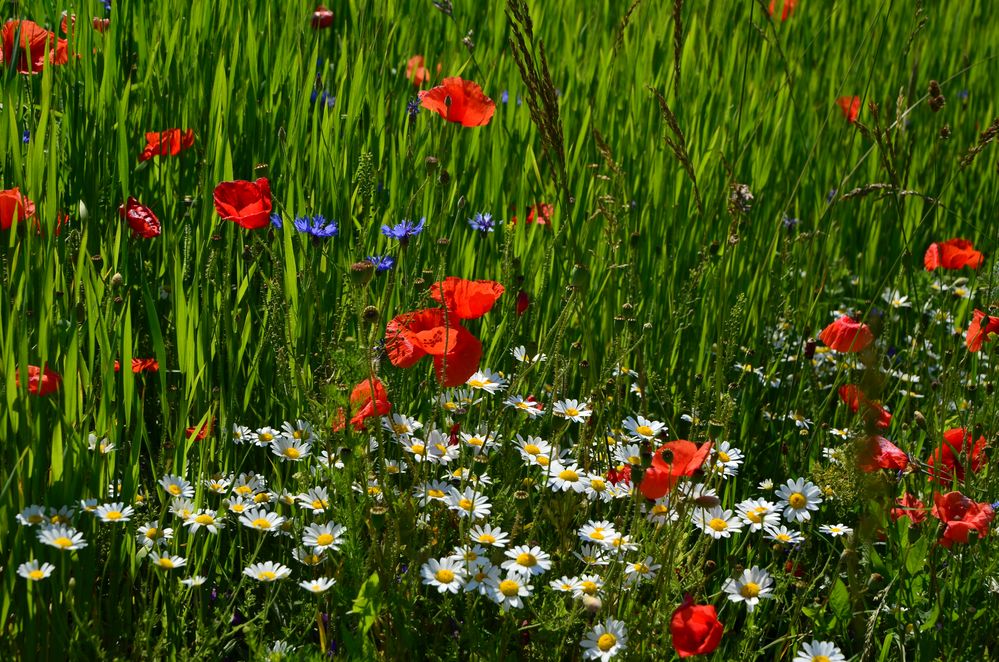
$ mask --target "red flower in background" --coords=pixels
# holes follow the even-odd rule
[[[419,98],[423,107],[437,113],[449,122],[459,123],[466,127],[484,126],[489,123],[495,111],[495,103],[483,93],[482,89],[474,82],[454,77],[445,79],[441,85],[419,93]]]
[[[56,392],[61,385],[62,379],[60,374],[51,369],[46,365],[43,369],[33,365],[28,365],[28,392],[33,395],[40,396],[46,396]],[[20,370],[15,373],[15,384],[20,389]]]
[[[194,426],[186,429],[186,435],[188,440],[200,441],[205,439],[212,431],[214,423],[214,418],[210,418],[199,430],[198,426]]]
[[[955,428],[944,431],[943,442],[927,460],[930,481],[942,483],[950,483],[953,478],[963,482],[965,475],[965,468],[962,462],[967,458],[970,462],[970,469],[976,473],[982,468],[986,460],[985,453],[986,440],[984,435],[974,442],[972,435],[962,428]]]
[[[993,519],[995,513],[989,504],[976,502],[956,491],[943,495],[934,492],[934,505],[932,509],[932,515],[945,524],[945,529],[938,542],[943,546],[949,548],[955,543],[965,544],[969,542],[969,535],[972,531],[976,532],[979,538],[987,536],[989,532],[989,525]]]
[[[425,66],[425,59],[423,55],[418,54],[411,57],[407,62],[406,77],[415,87],[419,87],[430,78],[429,70]]]
[[[924,255],[924,266],[927,271],[932,271],[938,268],[957,270],[966,267],[977,270],[985,259],[982,253],[974,249],[973,244],[967,240],[956,238],[931,244]]]
[[[253,182],[241,180],[223,182],[217,185],[214,191],[214,202],[216,210],[221,218],[234,222],[246,229],[256,229],[267,227],[270,222],[270,213],[272,209],[271,194],[268,179],[260,178]]]
[[[654,500],[660,498],[673,489],[678,483],[680,478],[692,476],[705,462],[712,446],[710,441],[699,446],[687,440],[675,440],[667,443],[655,450],[651,465],[644,473],[638,487],[646,498]],[[664,451],[670,453],[669,461],[663,457]]]
[[[860,352],[871,344],[875,338],[867,325],[853,320],[851,317],[844,315],[829,325],[820,333],[819,337],[822,342],[833,349],[840,352]]]
[[[863,417],[880,429],[888,429],[893,416],[878,402],[869,400],[860,388],[852,384],[847,384],[838,389],[839,397],[853,413],[857,413],[863,404],[864,410]]]
[[[144,359],[133,358],[131,361],[131,371],[136,374],[139,374],[145,372],[157,372],[159,368],[158,361],[152,358]],[[114,372],[120,372],[121,368],[120,360],[115,360],[114,365]]]
[[[11,189],[0,191],[0,227],[4,230],[9,230],[15,221],[19,222],[27,219],[35,214],[36,208],[34,203],[20,192],[19,188],[15,187]]]
[[[904,452],[887,439],[877,435],[868,438],[858,453],[858,466],[862,471],[870,473],[880,469],[903,470],[908,466],[908,457]]]
[[[144,135],[147,143],[139,157],[140,163],[149,160],[156,156],[174,156],[194,145],[194,133],[192,129],[182,130],[176,127],[159,132],[149,132]]]
[[[478,319],[491,310],[493,306],[506,289],[497,282],[489,280],[473,281],[457,277],[449,276],[443,281],[434,283],[429,290],[431,297],[444,305],[447,310],[461,320]]]
[[[44,29],[32,21],[26,20],[11,20],[4,25],[0,34],[2,45],[0,52],[0,63],[8,66],[17,55],[17,72],[31,74],[41,73],[45,65],[47,52],[49,62],[57,66],[68,63],[68,45],[66,39],[58,39],[54,33]]]
[[[607,479],[613,486],[623,482],[630,485],[631,479],[631,467],[629,463],[628,465],[621,465],[617,468],[609,468],[606,474]]]
[[[334,19],[334,13],[323,5],[318,5],[314,11],[311,18],[311,25],[314,30],[323,29],[332,26]]]
[[[839,97],[836,101],[844,116],[849,123],[855,123],[858,117],[861,105],[861,101],[859,96],[854,96],[850,97]]]
[[[979,351],[984,343],[992,339],[993,334],[999,333],[999,318],[989,316],[975,308],[973,315],[973,319],[967,331],[966,340],[966,347],[973,353]]]
[[[797,0],[782,0],[781,21],[785,21],[789,19],[793,12],[796,6]],[[768,11],[770,16],[774,16],[776,9],[776,0],[770,0]]]
[[[375,376],[356,384],[350,396],[350,407],[352,411],[356,412],[349,421],[357,431],[363,429],[365,420],[372,417],[378,417],[388,414],[391,410],[391,404],[387,398],[387,393],[381,382]]]
[[[907,493],[903,496],[896,499],[896,507],[891,509],[890,514],[892,521],[896,521],[901,518],[909,518],[912,524],[918,524],[924,521],[927,516],[927,512],[925,504],[911,493]]]
[[[673,647],[681,658],[711,653],[718,647],[725,627],[717,618],[717,613],[713,605],[695,605],[692,600],[688,597],[681,606],[676,609],[672,615],[670,625]]]
[[[98,32],[102,33],[106,32],[110,25],[110,19],[106,18],[94,17],[92,21],[93,28]]]
[[[126,220],[133,233],[141,238],[148,239],[158,236],[161,232],[161,226],[160,222],[151,209],[143,205],[135,197],[129,197],[126,203],[119,207],[120,217]]]

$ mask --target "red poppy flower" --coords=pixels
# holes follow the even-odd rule
[[[662,497],[676,486],[680,478],[692,476],[705,462],[712,446],[710,442],[704,443],[699,447],[692,442],[685,440],[675,440],[667,443],[656,450],[653,457],[651,466],[646,470],[638,487],[646,498],[654,500]],[[669,453],[668,461],[663,457],[664,451]]]
[[[876,434],[867,439],[858,454],[858,467],[865,472],[874,472],[880,469],[903,470],[908,466],[908,457],[904,452],[887,439]]]
[[[606,476],[607,480],[613,485],[617,485],[620,483],[630,484],[631,480],[631,467],[629,463],[628,465],[621,465],[617,468],[608,469]]]
[[[135,235],[145,239],[153,238],[161,234],[161,226],[160,222],[151,209],[143,205],[135,197],[129,197],[126,203],[119,207],[119,215],[127,221],[129,226]]]
[[[868,400],[865,394],[856,385],[848,384],[838,388],[839,397],[853,413],[857,413],[863,404],[864,410],[863,417],[879,429],[887,429],[893,417],[879,402]]]
[[[972,531],[976,532],[979,538],[987,536],[989,532],[989,525],[994,517],[994,511],[989,504],[976,502],[956,491],[943,495],[934,492],[934,505],[932,511],[933,515],[946,525],[939,542],[943,546],[949,548],[955,543],[967,544],[969,540],[969,535]]]
[[[159,367],[157,360],[151,358],[145,359],[133,358],[131,361],[131,369],[133,373],[138,374],[145,372],[157,372]],[[119,373],[121,368],[120,361],[115,360],[114,365],[114,371]]]
[[[25,220],[35,214],[36,208],[34,203],[20,192],[18,188],[15,187],[11,189],[0,191],[0,229],[9,230],[15,221],[19,222]]]
[[[841,97],[836,100],[836,104],[838,105],[847,121],[850,123],[855,123],[858,117],[861,105],[861,101],[859,96],[855,96],[851,97]]]
[[[332,26],[334,19],[334,13],[322,5],[318,5],[314,11],[311,18],[311,25],[314,30],[323,29]]]
[[[28,392],[33,395],[40,396],[47,396],[57,391],[61,385],[62,379],[60,374],[46,366],[42,369],[36,366],[28,365]],[[20,370],[15,373],[15,385],[20,389]]]
[[[673,647],[681,658],[711,653],[718,647],[725,627],[717,618],[717,613],[713,605],[695,605],[689,597],[673,612],[670,623]]]
[[[903,496],[896,499],[896,507],[891,509],[890,514],[892,522],[904,517],[910,519],[912,524],[918,524],[922,522],[926,519],[927,515],[925,504],[911,493],[907,493]]]
[[[963,481],[965,476],[964,462],[969,459],[971,470],[976,473],[982,468],[986,460],[985,452],[986,440],[983,435],[975,442],[972,435],[962,428],[955,428],[944,431],[943,442],[933,453],[927,461],[930,482],[950,483],[955,476],[958,481]]]
[[[530,304],[530,300],[528,295],[525,291],[521,290],[517,293],[515,313],[519,316],[522,316],[527,310]]]
[[[437,113],[449,122],[459,123],[466,127],[484,126],[489,123],[495,111],[495,104],[490,98],[486,97],[480,87],[474,82],[453,77],[445,79],[441,85],[419,93],[419,98],[423,107]]]
[[[781,21],[785,21],[789,19],[795,8],[797,0],[782,0]],[[770,16],[774,16],[776,9],[775,5],[777,1],[771,0],[768,9]]]
[[[214,423],[214,418],[212,418],[203,425],[200,429],[196,426],[190,427],[186,429],[186,435],[188,440],[202,441],[211,433]]]
[[[425,60],[423,55],[414,55],[407,61],[406,77],[415,87],[419,87],[428,80],[430,75],[428,70],[425,66]]]
[[[924,256],[924,266],[927,271],[932,271],[938,268],[942,268],[950,270],[957,270],[966,267],[977,270],[985,259],[982,253],[974,249],[973,244],[967,240],[956,238],[941,242],[931,243]]]
[[[429,290],[432,298],[445,306],[450,313],[462,320],[478,319],[491,310],[495,303],[505,290],[503,286],[497,282],[489,280],[473,281],[457,277],[449,276],[443,281],[434,283]]]
[[[270,213],[272,209],[271,194],[268,179],[260,178],[253,182],[240,180],[228,182],[223,182],[217,185],[214,191],[214,202],[216,210],[221,218],[232,221],[247,229],[256,229],[267,227],[270,222]]]
[[[48,61],[56,66],[68,63],[68,45],[66,39],[58,39],[54,33],[44,29],[32,21],[26,20],[11,20],[4,25],[0,34],[2,45],[0,52],[0,64],[9,64],[17,55],[17,72],[34,74],[42,71],[46,62],[46,52],[48,52]]]
[[[822,342],[833,349],[840,352],[860,352],[871,344],[875,338],[867,325],[853,320],[851,317],[844,315],[829,325],[820,333],[819,337]]]
[[[989,316],[975,308],[973,315],[973,319],[967,331],[966,338],[966,347],[973,353],[979,351],[984,343],[991,340],[994,334],[999,333],[999,317],[995,317]]]
[[[350,404],[351,410],[357,413],[349,420],[356,430],[363,429],[365,420],[372,417],[378,417],[388,414],[391,410],[391,404],[387,398],[387,393],[381,382],[375,376],[356,384],[350,396]]]
[[[156,156],[174,156],[194,145],[194,134],[193,129],[182,130],[176,127],[159,132],[149,132],[144,135],[147,143],[139,157],[140,163],[149,160]]]
[[[93,28],[98,32],[102,33],[106,32],[110,25],[110,19],[106,18],[94,17],[92,21]]]
[[[482,343],[454,319],[449,321],[445,310],[437,308],[405,313],[394,318],[387,325],[385,346],[392,364],[398,367],[407,368],[413,366],[424,356],[429,355],[433,357],[436,375],[442,385],[448,387],[464,384],[478,369],[482,351]]]

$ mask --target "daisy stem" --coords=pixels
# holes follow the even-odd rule
[[[319,634],[321,651],[325,653],[327,649],[326,633],[318,601],[317,600],[316,609],[316,620]]]

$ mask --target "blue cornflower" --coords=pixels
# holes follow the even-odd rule
[[[283,229],[283,223],[281,217],[278,213],[272,213],[270,216],[270,222],[272,226],[278,229]]]
[[[791,217],[785,213],[783,216],[782,221],[784,228],[790,230],[794,229],[800,222],[800,219]]]
[[[25,129],[22,134],[22,143],[26,144],[29,143],[31,134],[29,129]]]
[[[415,123],[418,114],[420,109],[420,102],[418,98],[413,98],[408,101],[406,110],[408,118],[411,123]]]
[[[376,272],[384,272],[392,269],[395,265],[395,259],[390,256],[369,256],[365,259],[374,265]]]
[[[321,215],[313,216],[302,216],[294,218],[294,226],[299,232],[306,233],[317,238],[321,238],[334,237],[338,235],[338,226],[336,221],[328,221]]]
[[[103,0],[103,4],[106,11],[110,12],[112,8],[112,0]]]
[[[495,223],[492,218],[491,214],[487,213],[477,213],[474,217],[468,220],[469,225],[475,230],[484,233],[493,232]]]
[[[835,199],[838,194],[838,189],[834,188],[827,193],[826,200],[827,203],[832,203]]]
[[[423,230],[425,226],[425,217],[420,219],[419,224],[413,224],[410,220],[405,220],[393,226],[383,225],[381,229],[382,235],[395,239],[405,244],[410,237],[419,235]]]
[[[507,90],[503,90],[501,94],[501,101],[503,104],[507,104],[509,99],[509,94]]]
[[[312,105],[316,105],[317,102],[325,105],[327,109],[331,109],[335,107],[336,97],[327,93],[326,91],[321,91],[317,89],[313,89],[311,96],[311,101]]]

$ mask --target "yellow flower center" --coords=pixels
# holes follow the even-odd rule
[[[537,564],[537,560],[535,556],[527,552],[519,554],[516,558],[516,564],[526,567],[532,567]]]
[[[583,581],[581,584],[581,588],[583,592],[587,594],[592,596],[596,594],[598,590],[598,587],[596,583],[591,581]]]
[[[444,498],[444,492],[440,490],[436,489],[430,489],[427,491],[427,495],[434,498]]]
[[[265,503],[270,501],[270,495],[266,492],[262,492],[254,495],[254,503]]]
[[[474,505],[473,501],[466,498],[462,498],[458,503],[459,507],[467,511],[471,511]]]
[[[755,598],[759,596],[761,588],[759,584],[752,582],[748,582],[740,588],[740,595],[745,598]]]
[[[396,474],[400,472],[399,466],[394,464],[389,464],[385,467],[386,473],[391,474]]]
[[[758,524],[762,522],[762,515],[767,511],[763,508],[758,507],[751,510],[747,511],[746,515],[749,520],[754,523]]]
[[[234,488],[234,492],[239,495],[244,496],[248,495],[252,492],[252,488],[247,485],[241,485]]]
[[[154,540],[160,537],[160,533],[158,529],[151,526],[145,533],[146,538]]]
[[[668,509],[665,505],[661,504],[656,504],[651,511],[654,516],[662,516],[668,514]]]
[[[778,533],[775,537],[777,541],[786,542],[790,542],[791,538],[788,534],[782,533]]]
[[[238,513],[242,513],[245,509],[245,504],[235,503],[229,506],[229,509],[233,512]]]
[[[590,534],[589,538],[596,540],[601,540],[606,539],[602,528],[598,528],[593,530]]]
[[[378,486],[368,486],[367,491],[369,496],[376,496],[381,494],[381,488]]]
[[[496,542],[496,538],[490,534],[483,534],[478,537],[478,542],[485,544],[493,544]]]
[[[73,544],[71,539],[65,536],[61,536],[53,540],[54,545],[64,549],[72,546]]]
[[[470,445],[475,446],[484,446],[484,440],[480,438],[476,437],[469,438],[466,442]]]
[[[519,592],[520,586],[518,582],[510,579],[507,579],[500,582],[499,587],[500,591],[504,596],[509,597],[516,596]]]
[[[325,508],[325,503],[318,499],[316,499],[311,502],[311,506],[313,509],[320,510]]]
[[[158,564],[162,567],[168,569],[172,569],[175,565],[171,558],[163,557],[158,560]]]
[[[454,572],[449,569],[445,568],[441,568],[434,574],[437,581],[444,584],[450,583],[454,580],[455,576]]]
[[[487,383],[485,380],[475,379],[467,381],[467,385],[473,388],[484,388]]]
[[[574,482],[578,480],[578,474],[574,471],[569,469],[565,469],[559,473],[559,478],[564,481],[570,482]]]
[[[447,453],[447,446],[441,443],[439,443],[435,445],[435,447],[440,453],[445,454]]]
[[[628,463],[631,464],[636,465],[641,463],[641,459],[639,456],[635,455],[630,455],[627,459]]]
[[[606,489],[606,484],[603,480],[595,479],[590,481],[590,486],[594,491],[601,492]]]
[[[425,451],[425,446],[422,444],[417,444],[413,443],[411,447],[411,452],[416,455],[423,455]]]
[[[799,492],[795,492],[789,496],[788,502],[791,507],[795,509],[800,509],[805,507],[807,503],[807,499],[803,494]]]
[[[262,529],[267,529],[271,528],[271,523],[268,519],[264,518],[256,518],[252,523],[252,527]]]
[[[579,414],[579,410],[575,408],[569,407],[564,410],[564,415],[567,417],[574,417]]]
[[[291,459],[297,459],[301,456],[301,452],[297,448],[293,447],[289,447],[285,449],[284,454],[287,457]]]
[[[654,435],[654,431],[650,426],[646,425],[640,425],[635,428],[635,432],[639,435],[646,437],[650,437]]]
[[[458,407],[457,403],[451,402],[447,402],[443,404],[443,406],[447,411],[452,411],[456,410]]]
[[[830,658],[824,655],[816,655],[811,658],[811,662],[830,662]]]
[[[632,568],[636,573],[641,574],[646,574],[650,572],[650,567],[643,563],[639,562],[634,564],[633,564]]]
[[[323,533],[316,538],[317,545],[322,546],[326,546],[332,544],[334,541],[334,536],[328,533]]]
[[[120,520],[123,516],[121,512],[116,510],[111,510],[113,511],[108,511],[105,515],[106,520]]]
[[[606,652],[613,648],[617,640],[613,634],[605,633],[599,637],[597,641],[597,646],[601,651]]]
[[[183,492],[180,486],[176,484],[170,484],[167,489],[168,492],[175,496],[178,496]]]
[[[538,465],[544,467],[549,466],[550,460],[547,456],[538,455],[535,460]]]
[[[28,517],[29,523],[33,524],[37,524],[43,521],[45,519],[41,515],[33,514]]]
[[[710,528],[716,531],[723,531],[728,528],[728,524],[726,520],[719,518],[713,518],[708,523]]]
[[[276,573],[271,571],[261,571],[258,575],[258,579],[268,581],[276,579]]]
[[[264,442],[269,443],[275,438],[271,433],[263,432],[258,435],[259,439]]]
[[[195,522],[201,525],[209,525],[214,523],[214,517],[208,514],[204,513],[195,517]]]
[[[521,401],[516,403],[516,407],[519,408],[524,409],[528,409],[532,406],[529,402],[526,401]]]
[[[724,463],[730,462],[731,458],[726,452],[722,451],[718,451],[718,460]]]
[[[321,560],[318,554],[312,554],[306,555],[303,559],[304,563],[310,565],[318,565]]]
[[[39,569],[29,571],[28,575],[30,579],[35,580],[39,580],[44,578],[44,572]]]
[[[394,423],[392,427],[393,432],[397,434],[404,434],[409,432],[410,430],[408,425],[401,423]]]

